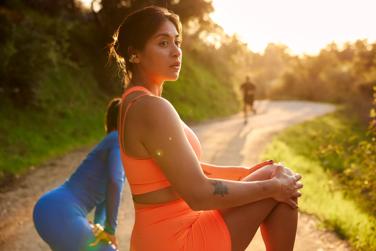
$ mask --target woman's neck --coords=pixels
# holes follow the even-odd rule
[[[152,81],[149,79],[142,78],[138,77],[132,77],[131,81],[129,82],[129,86],[142,86],[146,88],[152,93],[156,96],[160,96],[162,95],[163,87],[163,82],[160,83]]]

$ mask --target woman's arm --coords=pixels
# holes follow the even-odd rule
[[[294,207],[296,204],[290,197],[298,196],[295,185],[297,177],[283,177],[279,179],[275,178],[261,181],[254,181],[250,182],[242,181],[234,181],[207,177],[204,173],[198,160],[196,155],[188,141],[179,117],[172,105],[164,99],[156,97],[148,96],[136,103],[128,115],[129,123],[132,123],[132,114],[137,115],[137,124],[132,125],[132,133],[135,133],[143,146],[160,167],[176,191],[193,209],[198,210],[225,208],[233,207],[242,205],[268,198],[283,198],[285,202]]]
[[[122,190],[125,179],[125,176],[123,168],[120,157],[120,151],[117,145],[108,150],[106,166],[108,173],[108,178],[106,196],[105,200],[101,204],[97,205],[95,213],[94,225],[92,226],[92,230],[95,237],[95,241],[89,244],[89,246],[96,246],[102,241],[114,246],[114,249],[117,250],[118,246],[117,240],[115,234],[116,229],[117,225],[117,219]],[[104,230],[102,226],[102,225],[104,225]]]
[[[240,166],[220,166],[202,162],[200,162],[202,168],[205,175],[210,178],[219,178],[229,180],[235,180],[239,181],[241,180],[253,172],[261,168],[262,167],[273,164],[273,160],[267,160],[256,165],[251,167],[251,168]]]
[[[104,200],[103,202],[97,205],[95,210],[94,219],[94,225],[97,224],[99,224],[103,226],[105,224],[106,216],[106,203]]]
[[[122,191],[125,179],[125,175],[121,161],[119,147],[113,147],[109,150],[108,159],[108,176],[109,178],[107,187],[106,204],[106,212],[105,231],[111,234],[114,234],[117,226],[117,221],[118,211],[120,203]]]

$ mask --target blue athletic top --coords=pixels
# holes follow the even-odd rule
[[[117,218],[123,185],[125,180],[125,173],[121,162],[117,131],[113,131],[106,136],[87,156],[77,169],[65,183],[65,184],[73,193],[78,199],[82,207],[88,212],[96,206],[94,222],[104,225],[106,231],[114,235],[117,224]]]

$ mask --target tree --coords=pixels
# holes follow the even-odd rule
[[[98,24],[110,38],[114,31],[124,18],[125,16],[133,11],[146,6],[153,5],[165,7],[173,11],[180,16],[182,23],[185,24],[192,19],[196,19],[200,22],[207,19],[209,13],[213,11],[212,3],[204,0],[94,0],[92,4],[92,12],[96,17]],[[93,6],[100,6],[100,10],[96,11]]]
[[[77,14],[78,9],[77,7],[76,0],[53,0],[55,1],[47,0],[23,0],[23,2],[31,7],[40,11],[44,13],[49,14],[54,16],[59,15],[63,13],[66,14],[73,15]]]

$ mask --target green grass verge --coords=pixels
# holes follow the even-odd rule
[[[104,119],[105,105],[108,98],[101,95],[96,86],[96,82],[90,75],[88,70],[82,69],[76,69],[71,66],[61,65],[50,69],[39,85],[36,100],[39,106],[20,109],[14,108],[10,102],[4,102],[0,109],[1,114],[5,114],[0,119],[0,140],[1,144],[0,151],[0,180],[12,177],[23,174],[30,166],[39,164],[46,160],[60,155],[78,147],[92,144],[104,135],[103,123]]]
[[[376,250],[376,217],[359,206],[359,202],[351,198],[345,190],[350,188],[346,188],[336,179],[334,174],[336,170],[329,170],[326,166],[322,164],[317,153],[323,138],[326,138],[328,133],[333,132],[341,132],[343,138],[348,138],[360,132],[352,119],[347,118],[336,112],[302,124],[289,128],[277,136],[267,148],[263,154],[263,158],[271,159],[282,161],[297,172],[302,174],[304,183],[303,194],[299,202],[299,206],[301,211],[317,216],[326,228],[334,231],[342,238],[347,239],[354,248],[358,250]]]

